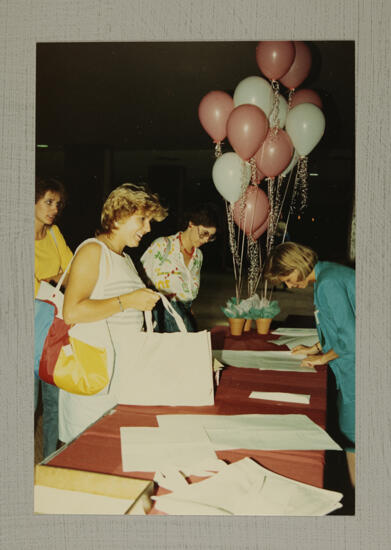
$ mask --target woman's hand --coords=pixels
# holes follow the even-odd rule
[[[301,361],[301,366],[306,367],[312,367],[322,365],[324,365],[328,363],[328,359],[325,354],[319,354],[317,355],[311,355],[311,357],[304,358],[302,362]]]
[[[142,288],[125,295],[122,295],[120,299],[125,309],[131,308],[141,311],[151,311],[155,306],[160,297],[158,293],[150,289],[146,288]]]
[[[319,352],[318,344],[314,344],[316,345],[310,346],[300,345],[293,348],[291,351],[292,354],[311,355],[318,354]]]

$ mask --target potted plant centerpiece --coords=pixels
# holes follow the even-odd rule
[[[236,297],[232,297],[227,301],[226,306],[221,308],[228,319],[230,326],[231,335],[241,335],[243,331],[246,320],[256,320],[258,334],[268,334],[272,319],[280,312],[280,308],[276,300],[270,300],[264,297],[261,299],[257,293],[248,298],[237,302]]]

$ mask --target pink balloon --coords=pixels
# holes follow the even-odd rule
[[[227,135],[230,143],[237,154],[244,160],[249,160],[259,148],[266,137],[269,125],[268,120],[265,114],[260,108],[255,105],[249,104],[244,104],[234,108],[229,117],[227,123]]]
[[[293,93],[293,98],[291,104],[291,109],[297,105],[304,103],[311,103],[322,109],[323,105],[322,101],[318,93],[310,89],[301,89]]]
[[[266,176],[257,168],[256,171],[256,182],[258,186],[261,182]]]
[[[268,224],[269,218],[267,218],[265,222],[262,224],[260,228],[256,230],[253,234],[253,237],[256,241],[268,228]]]
[[[204,129],[215,142],[220,142],[227,136],[226,127],[228,118],[234,107],[233,99],[230,95],[222,91],[211,91],[203,97],[199,105],[198,112],[199,119]]]
[[[290,89],[294,89],[302,83],[308,75],[311,67],[311,53],[308,47],[304,42],[298,41],[294,41],[295,54],[293,62],[288,71],[278,80],[285,86]]]
[[[262,73],[270,79],[275,80],[280,79],[288,71],[294,60],[295,56],[295,49],[292,41],[260,41],[257,46],[256,51],[256,61]]]
[[[246,190],[244,197],[244,203],[243,214],[241,218],[241,210],[242,198],[235,202],[233,213],[235,223],[248,235],[255,234],[265,222],[269,213],[269,203],[267,195],[257,186],[250,185]]]
[[[269,130],[268,134],[260,149],[256,153],[254,157],[256,162],[257,168],[264,173],[266,177],[274,177],[280,174],[289,164],[292,158],[294,148],[291,140],[289,136],[285,131],[280,129],[277,134],[274,134],[273,130]]]

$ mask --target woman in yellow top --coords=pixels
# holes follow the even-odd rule
[[[54,178],[37,178],[35,189],[35,287],[34,296],[36,296],[42,281],[57,283],[62,274],[71,260],[73,255],[66,243],[58,227],[54,222],[56,218],[61,211],[65,203],[66,194],[62,183]],[[42,381],[41,387],[43,410],[43,457],[47,456],[56,450],[58,435],[58,388]],[[37,407],[40,380],[35,376],[34,393],[34,406]]]

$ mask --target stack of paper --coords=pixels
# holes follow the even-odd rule
[[[282,327],[272,331],[272,335],[273,334],[284,336],[313,336],[317,335],[317,329],[315,328],[296,328]]]
[[[289,351],[254,351],[250,350],[242,351],[226,350],[213,350],[213,357],[226,364],[234,367],[251,368],[256,368],[262,370],[271,370],[297,372],[309,372],[316,373],[315,367],[302,367],[301,363],[305,355],[294,355]]]
[[[305,415],[297,414],[280,415],[276,414],[245,414],[241,415],[157,415],[159,426],[180,433],[186,432],[191,433],[197,433],[201,428],[205,430],[210,440],[214,450],[244,449],[261,450],[341,450],[340,446],[321,428]]]
[[[170,494],[152,498],[156,501],[156,509],[169,514],[182,515],[278,515],[301,516],[321,516],[341,507],[340,501],[343,495],[337,492],[321,489],[280,476],[267,470],[249,458],[244,458],[226,468],[209,479],[182,488]]]
[[[310,402],[310,395],[281,392],[270,392],[254,391],[250,393],[250,398],[266,400],[279,401],[307,404],[311,403]]]
[[[317,335],[311,336],[282,336],[278,339],[270,340],[268,341],[277,345],[286,345],[291,351],[295,347],[301,345],[309,346],[310,347],[317,343],[319,339]]]

